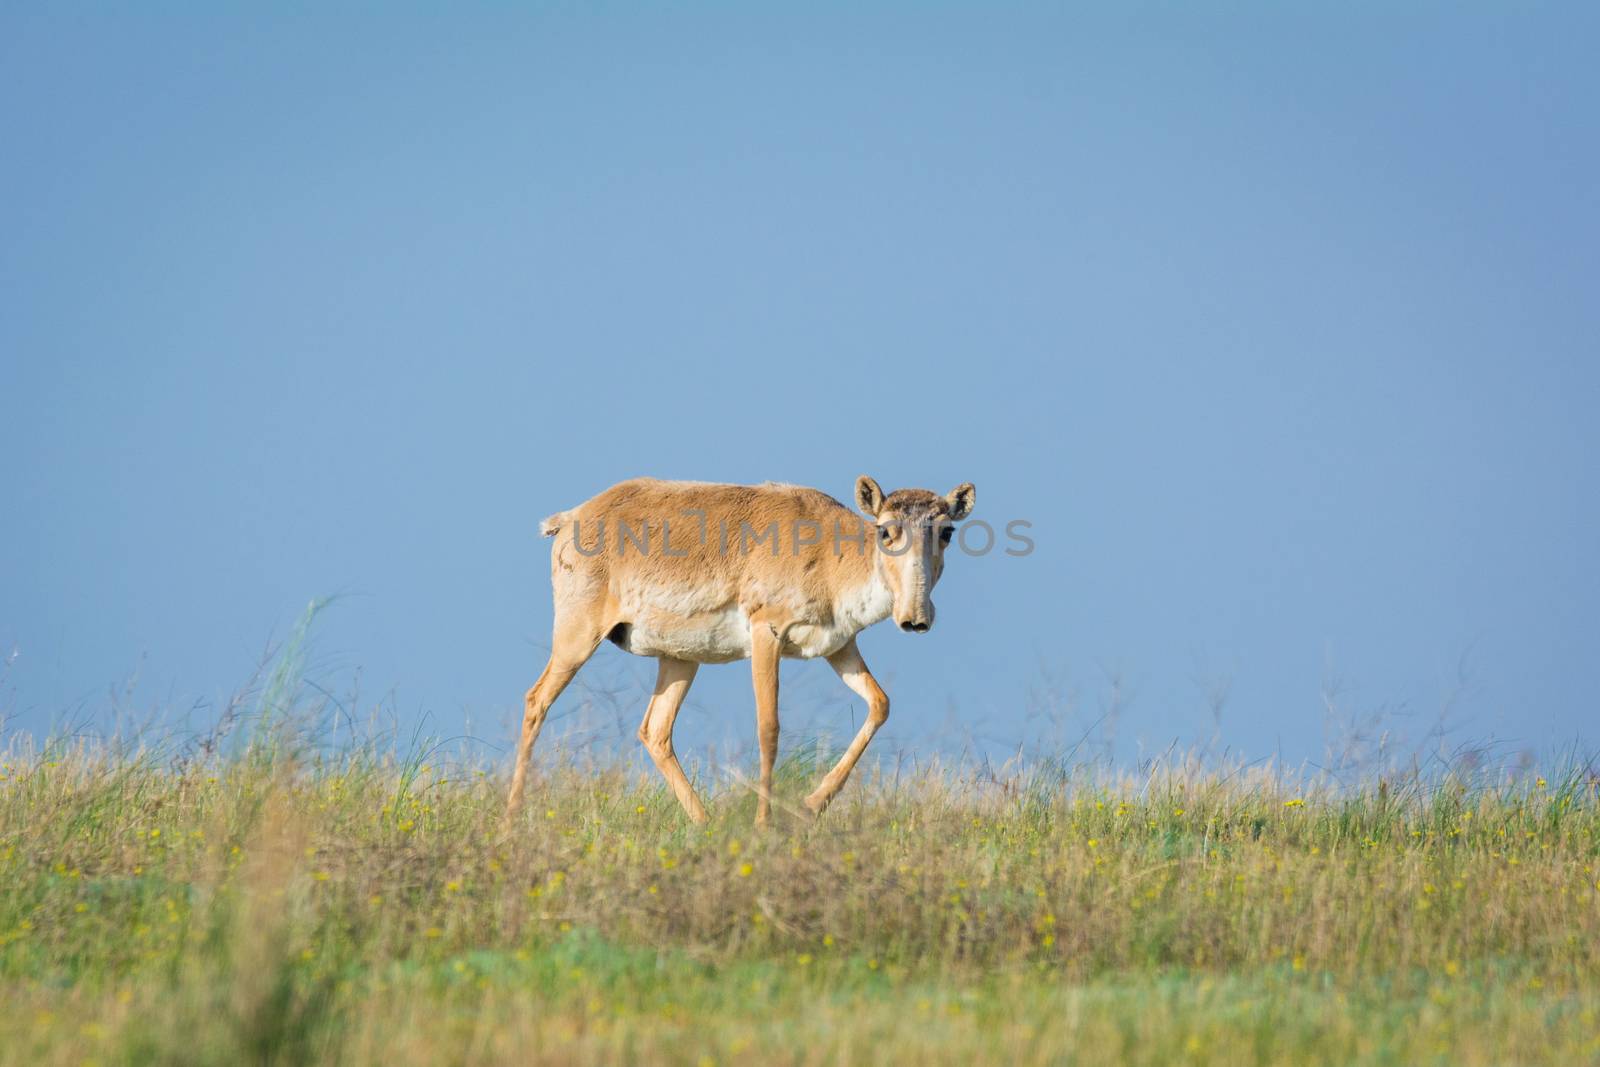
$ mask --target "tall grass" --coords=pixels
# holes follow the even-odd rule
[[[328,741],[335,701],[302,679],[315,604],[260,675],[221,710],[213,730],[153,746],[13,742],[0,763],[0,1065],[123,1063],[888,1063],[1600,1063],[1600,780],[1579,760],[1551,773],[1391,773],[1354,785],[1273,770],[1167,759],[1135,777],[1048,757],[1009,772],[940,766],[886,779],[864,766],[824,819],[812,823],[781,802],[773,831],[752,832],[753,796],[738,786],[713,798],[710,827],[689,826],[659,778],[625,766],[538,753],[542,774],[513,826],[500,822],[505,782],[483,768]],[[809,791],[827,756],[812,745],[780,767],[779,800]]]
[[[863,773],[823,819],[752,833],[748,796],[720,796],[709,828],[686,825],[663,785],[625,767],[547,767],[509,833],[499,823],[504,782],[482,771],[352,755],[311,757],[280,744],[178,763],[126,753],[15,748],[0,775],[0,1063],[710,1062],[1575,1063],[1600,1060],[1600,823],[1595,782],[1582,767],[1516,780],[1411,779],[1338,789],[1281,773],[1174,766],[1137,779],[1063,767],[995,778],[949,770],[893,784]],[[800,796],[818,769],[799,759],[786,765],[781,795]]]

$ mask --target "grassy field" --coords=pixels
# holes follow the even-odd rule
[[[749,796],[721,795],[708,829],[687,826],[663,785],[632,770],[547,765],[510,833],[499,827],[503,781],[493,775],[360,758],[298,763],[252,750],[210,765],[51,751],[11,756],[0,777],[0,1065],[118,1063],[887,1063],[1600,1063],[1600,822],[1595,781],[1584,772],[1486,783],[1412,782],[1333,791],[1262,771],[1226,777],[1184,767],[1127,781],[1092,772],[1035,772],[1003,781],[946,771],[886,785],[863,772],[820,823],[785,817],[770,833],[753,833]],[[802,759],[787,765],[782,797],[801,796],[813,771]]]

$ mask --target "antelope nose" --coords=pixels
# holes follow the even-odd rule
[[[917,622],[907,621],[900,624],[902,630],[909,633],[926,633],[930,628],[930,624],[926,622]]]

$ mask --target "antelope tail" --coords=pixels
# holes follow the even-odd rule
[[[569,513],[564,511],[554,514],[544,519],[540,525],[540,534],[546,537],[552,537],[558,534],[567,521]]]

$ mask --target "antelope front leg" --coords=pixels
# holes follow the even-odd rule
[[[767,623],[759,621],[752,624],[751,656],[760,752],[760,769],[756,821],[758,827],[769,826],[773,774],[779,737],[778,700],[780,648],[778,637]]]
[[[814,813],[820,815],[840,790],[876,732],[888,720],[889,700],[868,669],[859,652],[856,642],[853,638],[849,643],[829,657],[828,661],[848,687],[868,703],[868,716],[842,758],[803,803]]]

